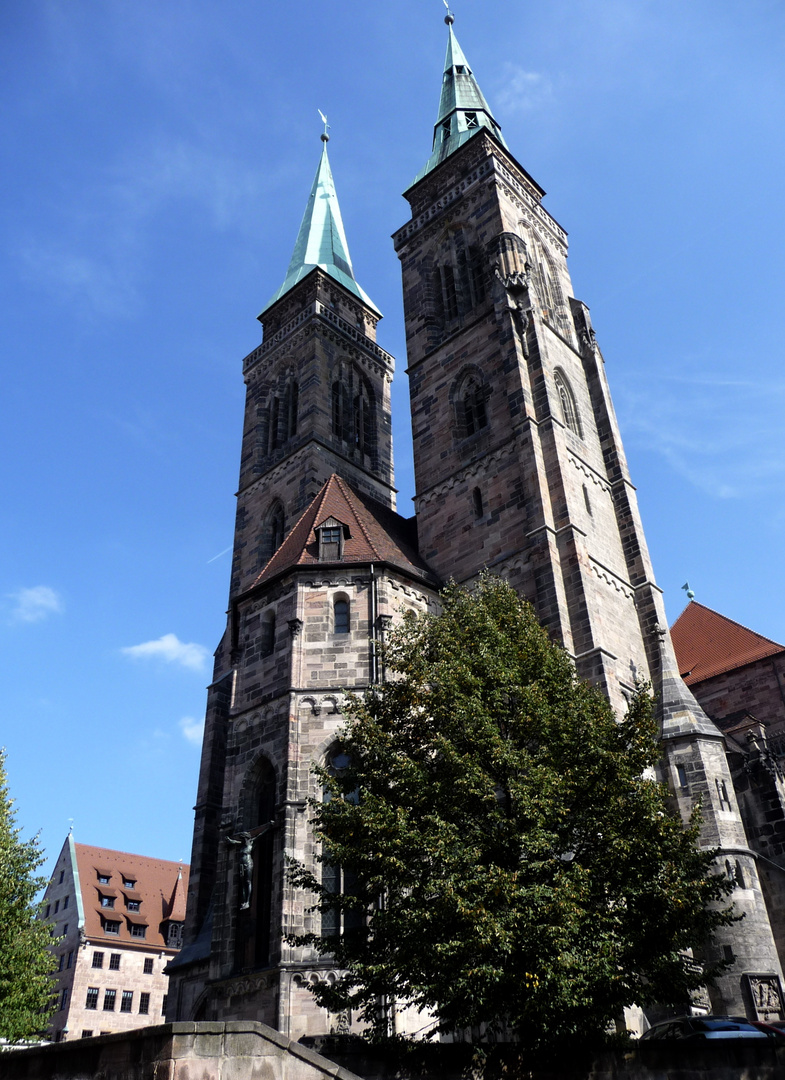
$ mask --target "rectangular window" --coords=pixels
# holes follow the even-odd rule
[[[122,993],[120,1011],[125,1013],[129,1013],[132,1011],[133,995],[133,991],[124,990]]]
[[[87,1038],[92,1037],[93,1033],[92,1029],[83,1029],[81,1033],[81,1038]]]
[[[110,970],[119,970],[120,968],[121,954],[111,953],[109,966]]]
[[[62,884],[64,879],[64,870],[61,870],[60,873],[59,879],[59,883]]]
[[[127,889],[134,889],[136,884],[135,880],[123,877],[123,887]]]
[[[145,974],[153,974],[153,958],[146,958],[144,961],[144,970],[143,968]]]
[[[116,921],[112,921],[104,920],[104,931],[106,934],[119,935],[120,923]]]
[[[133,923],[130,929],[131,936],[135,938],[145,938],[147,929],[146,925]]]
[[[109,875],[98,872],[98,882],[101,884],[108,884],[110,880],[110,876]]]
[[[164,994],[162,1000],[161,1014],[165,1016],[167,1007],[168,995]]]
[[[64,988],[61,992],[60,1005],[60,1009],[62,1010],[66,1008],[68,1001],[68,988]]]
[[[114,1011],[116,1000],[116,989],[106,989],[104,996],[103,1011]]]
[[[96,1010],[98,1002],[99,989],[95,987],[89,987],[87,991],[85,1008],[89,1010]]]
[[[54,914],[58,913],[60,904],[61,903],[58,899],[55,903],[54,910]]]
[[[679,787],[683,789],[688,788],[687,776],[685,766],[681,764],[676,764],[676,770]]]
[[[69,897],[70,896],[66,895],[63,901],[63,908],[64,910],[68,908],[69,902]]]
[[[58,970],[63,972],[65,960],[65,954],[61,954],[60,958],[59,959],[59,965]]]
[[[111,897],[100,895],[100,901],[102,908],[108,908],[113,909],[114,907],[115,901],[113,897]]]
[[[140,912],[140,901],[136,900],[126,899],[126,907],[128,911],[135,912]]]
[[[150,993],[146,992],[140,992],[139,1011],[140,1014],[149,1014]]]
[[[48,918],[50,914],[51,906],[51,904],[47,904],[44,915],[44,918]]]
[[[69,951],[68,956],[66,967],[70,969],[72,967],[73,959],[73,951]]]
[[[104,956],[104,951],[94,951],[92,957],[92,967],[99,969],[103,968]]]
[[[62,934],[63,936],[67,935],[69,927],[69,925],[70,924],[66,923],[63,925],[63,929]]]

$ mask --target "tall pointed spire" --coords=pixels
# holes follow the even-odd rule
[[[277,301],[317,266],[366,304],[381,317],[381,313],[355,279],[327,151],[328,136],[325,130],[321,137],[323,145],[320,159],[285,280],[262,311],[259,318]]]
[[[506,146],[501,130],[488,105],[453,31],[454,16],[450,13],[444,18],[448,28],[448,40],[438,116],[435,126],[432,153],[425,166],[416,177],[414,182],[419,181],[449,156],[480,129],[485,128]]]

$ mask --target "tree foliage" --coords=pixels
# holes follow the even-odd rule
[[[503,582],[487,575],[472,593],[453,585],[444,592],[442,614],[404,618],[386,647],[387,682],[348,702],[341,769],[316,769],[328,798],[311,803],[321,862],[343,867],[343,892],[333,891],[304,866],[294,867],[292,880],[316,893],[316,910],[342,913],[343,934],[299,937],[347,971],[338,984],[313,988],[318,1000],[332,1010],[357,1009],[377,1036],[385,1035],[387,1021],[379,1002],[392,997],[431,1012],[443,1031],[486,1026],[513,1033],[529,1048],[593,1039],[629,1004],[684,1000],[702,979],[683,951],[705,943],[715,927],[734,919],[721,902],[731,888],[713,869],[713,853],[696,849],[697,820],[687,828],[669,812],[666,790],[651,777],[659,752],[651,696],[640,687],[623,719],[617,720],[604,695],[577,679],[571,659],[542,630],[531,607]],[[362,927],[351,916],[359,909],[367,915]]]
[[[21,839],[12,800],[8,791],[4,750],[0,750],[0,1038],[13,1042],[43,1032],[53,1009],[53,982],[54,958],[49,949],[51,939],[48,926],[37,917],[39,908],[35,901],[36,894],[46,883],[46,879],[33,873],[45,862],[37,836],[25,842]]]

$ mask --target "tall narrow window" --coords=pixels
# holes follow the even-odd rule
[[[273,654],[275,647],[276,620],[274,612],[267,612],[264,617],[261,626],[260,652],[262,657],[267,657]]]
[[[471,379],[466,385],[463,391],[462,399],[464,426],[464,434],[469,437],[487,426],[488,422],[484,389],[475,379]]]
[[[297,381],[291,380],[287,386],[284,399],[284,407],[286,431],[285,439],[290,439],[297,433],[299,388]]]
[[[735,879],[739,888],[746,888],[746,884],[740,861],[735,859]]]
[[[554,378],[561,407],[562,415],[565,425],[575,434],[582,438],[583,436],[581,423],[573,391],[566,376],[561,370],[557,369],[554,374]]]
[[[350,630],[350,608],[349,601],[345,599],[336,599],[334,603],[334,630],[335,634],[348,634]]]
[[[326,937],[343,935],[353,933],[363,933],[365,929],[365,913],[361,907],[340,908],[336,906],[322,910],[322,935]],[[357,879],[355,874],[336,863],[325,861],[322,865],[322,885],[335,895],[347,894],[351,895],[357,887]],[[327,758],[327,769],[333,774],[339,773],[349,765],[349,758],[340,747],[336,747]],[[351,801],[356,802],[359,795],[355,792],[346,797]],[[325,801],[330,800],[330,792],[325,789],[324,796]]]
[[[272,453],[280,444],[279,421],[280,403],[277,395],[272,395],[269,405],[268,436],[268,452]]]
[[[484,512],[482,494],[479,488],[475,487],[472,492],[472,496],[475,518],[482,518]]]
[[[720,807],[724,810],[731,810],[731,805],[725,780],[714,779],[717,791]]]

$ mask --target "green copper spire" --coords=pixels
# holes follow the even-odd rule
[[[355,280],[327,151],[328,136],[325,132],[322,136],[323,149],[285,280],[262,311],[259,318],[276,302],[316,267],[323,270],[380,316],[378,309]]]
[[[453,31],[454,16],[448,14],[445,19],[448,26],[448,41],[438,117],[435,125],[432,155],[415,179],[415,183],[425,176],[482,128],[486,128],[506,147],[501,131],[486,101]]]

